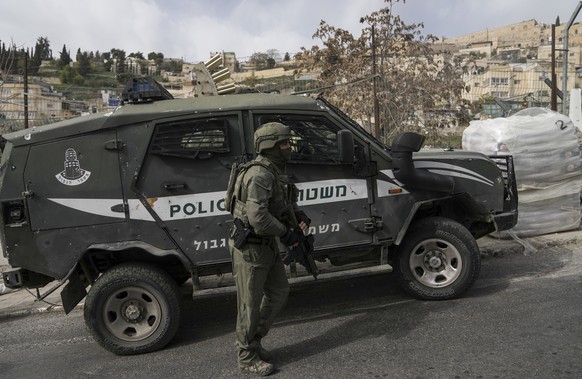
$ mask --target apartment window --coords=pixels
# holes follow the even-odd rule
[[[519,80],[514,80],[513,83],[515,85],[519,85],[521,81]]]
[[[509,81],[509,79],[508,78],[504,78],[492,77],[491,80],[491,85],[500,85],[504,86],[508,85]]]

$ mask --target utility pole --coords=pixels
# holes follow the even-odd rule
[[[556,80],[556,75],[555,66],[556,62],[555,53],[555,32],[556,24],[552,24],[551,31],[551,37],[552,41],[551,46],[551,110],[557,111],[557,100],[556,87],[557,85]]]
[[[28,49],[25,53],[24,62],[24,95],[23,93],[24,99],[24,127],[26,130],[29,126],[28,111]]]
[[[563,95],[562,102],[562,114],[567,115],[568,113],[568,94],[567,85],[568,63],[568,48],[569,30],[571,26],[576,18],[579,12],[582,7],[582,0],[577,6],[569,21],[564,27],[563,32],[564,36],[563,41],[563,51],[562,90]]]
[[[380,122],[379,107],[377,95],[377,88],[376,65],[376,55],[375,32],[375,28],[373,24],[371,27],[372,34],[371,35],[372,39],[371,44],[372,42],[372,74],[374,75],[373,80],[373,102],[374,124],[374,133],[375,138],[380,139]]]

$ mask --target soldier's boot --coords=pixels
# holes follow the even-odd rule
[[[243,372],[260,376],[267,376],[271,374],[274,370],[274,366],[270,363],[268,363],[262,360],[259,360],[247,366],[244,366],[240,368]]]
[[[272,362],[273,358],[273,357],[272,353],[262,347],[261,346],[258,352],[259,357],[261,360],[269,363]]]

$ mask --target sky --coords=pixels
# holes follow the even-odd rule
[[[0,40],[8,46],[13,42],[17,47],[34,48],[39,36],[48,38],[54,58],[59,58],[64,44],[74,58],[77,50],[107,52],[114,48],[123,50],[128,54],[141,51],[146,57],[149,52],[162,52],[166,58],[181,58],[190,64],[208,60],[210,52],[223,51],[234,52],[239,60],[244,61],[254,53],[275,49],[283,56],[287,52],[292,55],[304,47],[308,48],[320,42],[311,38],[322,20],[335,27],[350,31],[355,36],[359,36],[363,25],[359,23],[359,18],[388,5],[382,0],[106,0],[17,0],[4,7],[0,15]],[[408,0],[395,4],[393,9],[407,24],[423,22],[422,32],[440,37],[452,37],[532,19],[551,25],[559,15],[561,23],[568,22],[581,1],[567,0]],[[574,20],[582,23],[582,11]]]

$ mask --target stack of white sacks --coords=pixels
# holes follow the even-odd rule
[[[462,145],[463,149],[477,151],[490,155],[500,155],[509,154],[513,156],[518,192],[519,219],[511,234],[523,237],[527,237],[575,229],[580,227],[581,215],[580,207],[582,180],[582,172],[579,142],[574,125],[568,117],[544,108],[530,108],[521,111],[507,118],[499,118],[480,121],[472,121],[463,134]]]

